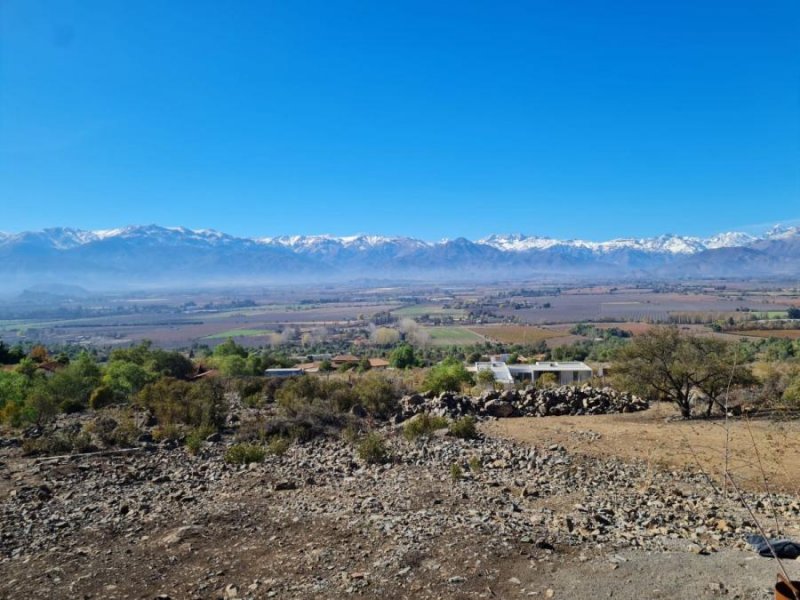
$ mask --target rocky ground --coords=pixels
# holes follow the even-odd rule
[[[466,441],[441,435],[409,443],[396,428],[385,427],[393,461],[369,466],[359,459],[352,443],[326,437],[291,447],[286,453],[249,466],[231,466],[221,459],[230,438],[206,443],[198,456],[188,455],[184,448],[150,444],[125,452],[54,458],[26,458],[6,447],[0,460],[0,596],[11,598],[335,598],[351,596],[378,598],[579,598],[690,597],[767,598],[777,565],[747,550],[743,538],[758,527],[736,501],[717,495],[703,474],[690,469],[656,470],[643,463],[573,455],[560,446],[537,447],[492,437]],[[744,497],[764,526],[794,532],[800,513],[798,499],[784,494],[767,499],[749,494]]]
[[[580,386],[565,386],[546,388],[527,387],[523,390],[511,389],[503,391],[489,390],[478,396],[461,395],[449,392],[438,394],[415,394],[406,396],[401,400],[397,420],[404,420],[421,413],[428,413],[455,418],[467,415],[479,417],[496,417],[501,418],[530,416],[534,417],[592,415],[638,412],[648,408],[648,402],[630,394],[619,392],[609,387],[598,388],[587,384]]]

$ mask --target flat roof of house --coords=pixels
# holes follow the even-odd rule
[[[550,362],[551,361],[543,362],[538,362],[538,361],[529,367],[536,371],[592,371],[591,367],[582,362],[578,361]]]

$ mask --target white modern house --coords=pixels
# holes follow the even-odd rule
[[[490,371],[494,374],[496,383],[511,384],[515,381],[528,382],[533,383],[545,373],[553,373],[560,385],[569,385],[587,381],[591,378],[593,373],[591,368],[583,362],[577,361],[551,362],[538,362],[531,364],[508,364],[498,361],[479,362],[469,369],[474,372]]]

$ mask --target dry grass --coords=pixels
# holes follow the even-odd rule
[[[559,444],[576,453],[592,456],[612,456],[671,468],[700,467],[722,487],[725,464],[726,431],[723,420],[666,420],[676,415],[672,406],[659,404],[645,412],[619,415],[506,419],[487,425],[488,433],[537,445]],[[787,422],[730,420],[729,469],[743,488],[756,492],[763,491],[764,475],[768,478],[772,490],[798,493],[800,485],[796,474],[800,471],[800,422]]]

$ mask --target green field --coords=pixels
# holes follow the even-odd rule
[[[424,330],[430,335],[431,342],[435,345],[472,345],[483,342],[484,338],[474,332],[462,327],[431,327]]]
[[[259,329],[233,329],[227,331],[214,334],[207,336],[206,339],[223,339],[239,337],[256,337],[267,336],[275,333],[274,331]]]
[[[450,316],[456,318],[465,316],[465,311],[461,309],[447,308],[435,305],[412,305],[393,310],[392,314],[399,317],[413,317],[425,315],[438,316]]]
[[[785,309],[781,311],[756,311],[749,313],[757,319],[784,319],[788,318],[788,313]]]

